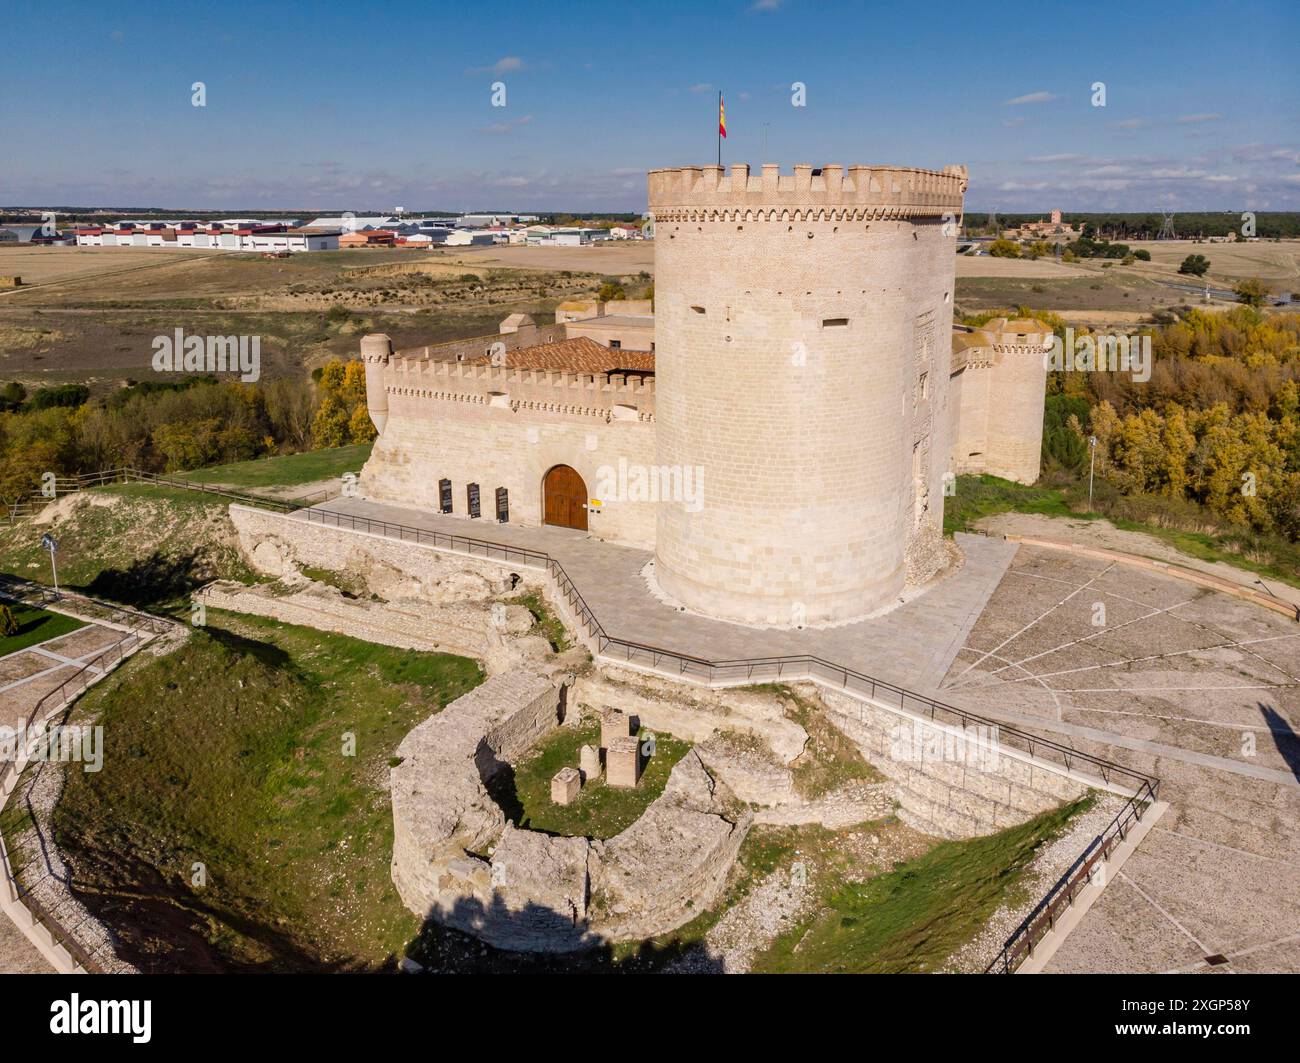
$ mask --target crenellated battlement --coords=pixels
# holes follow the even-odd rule
[[[383,371],[384,388],[388,397],[463,402],[521,410],[537,410],[610,420],[654,420],[655,379],[617,373],[594,373],[510,368],[402,357],[398,354]]]
[[[822,217],[829,220],[887,217],[926,217],[961,212],[968,181],[966,166],[950,166],[941,171],[896,167],[826,165],[816,175],[811,164],[797,164],[792,174],[781,174],[779,164],[766,164],[753,174],[748,164],[735,164],[728,173],[718,166],[689,167],[655,170],[648,175],[649,208],[658,221],[719,217],[776,220]]]

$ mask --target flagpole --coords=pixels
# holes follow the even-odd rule
[[[719,118],[717,132],[717,165],[721,169],[721,126],[722,102],[723,98],[722,93],[720,89],[719,94]]]

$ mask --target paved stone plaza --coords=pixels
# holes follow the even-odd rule
[[[949,671],[941,692],[944,699],[979,712],[1014,720],[1075,746],[1157,775],[1169,809],[1057,953],[1047,971],[1300,971],[1300,743],[1295,736],[1300,715],[1300,625],[1262,608],[1175,580],[1069,554],[1022,547]],[[1209,965],[1206,956],[1225,955],[1227,964]]]
[[[121,631],[98,624],[89,623],[84,627],[0,658],[0,725],[16,728],[24,724],[32,709],[42,697],[76,674],[89,660],[123,637]]]

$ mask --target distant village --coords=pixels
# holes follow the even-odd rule
[[[393,247],[413,250],[505,244],[556,246],[586,246],[610,240],[636,240],[645,237],[640,224],[622,222],[595,226],[541,224],[537,215],[472,213],[439,217],[409,217],[400,212],[392,215],[363,216],[348,214],[276,221],[250,218],[235,218],[206,221],[180,220],[126,220],[59,230],[47,225],[8,225],[0,227],[0,243],[89,247],[147,247],[255,252],[276,255],[355,248]]]

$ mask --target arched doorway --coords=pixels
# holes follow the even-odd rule
[[[587,490],[582,477],[568,465],[557,465],[546,473],[543,483],[543,512],[545,524],[587,531],[588,527]]]

